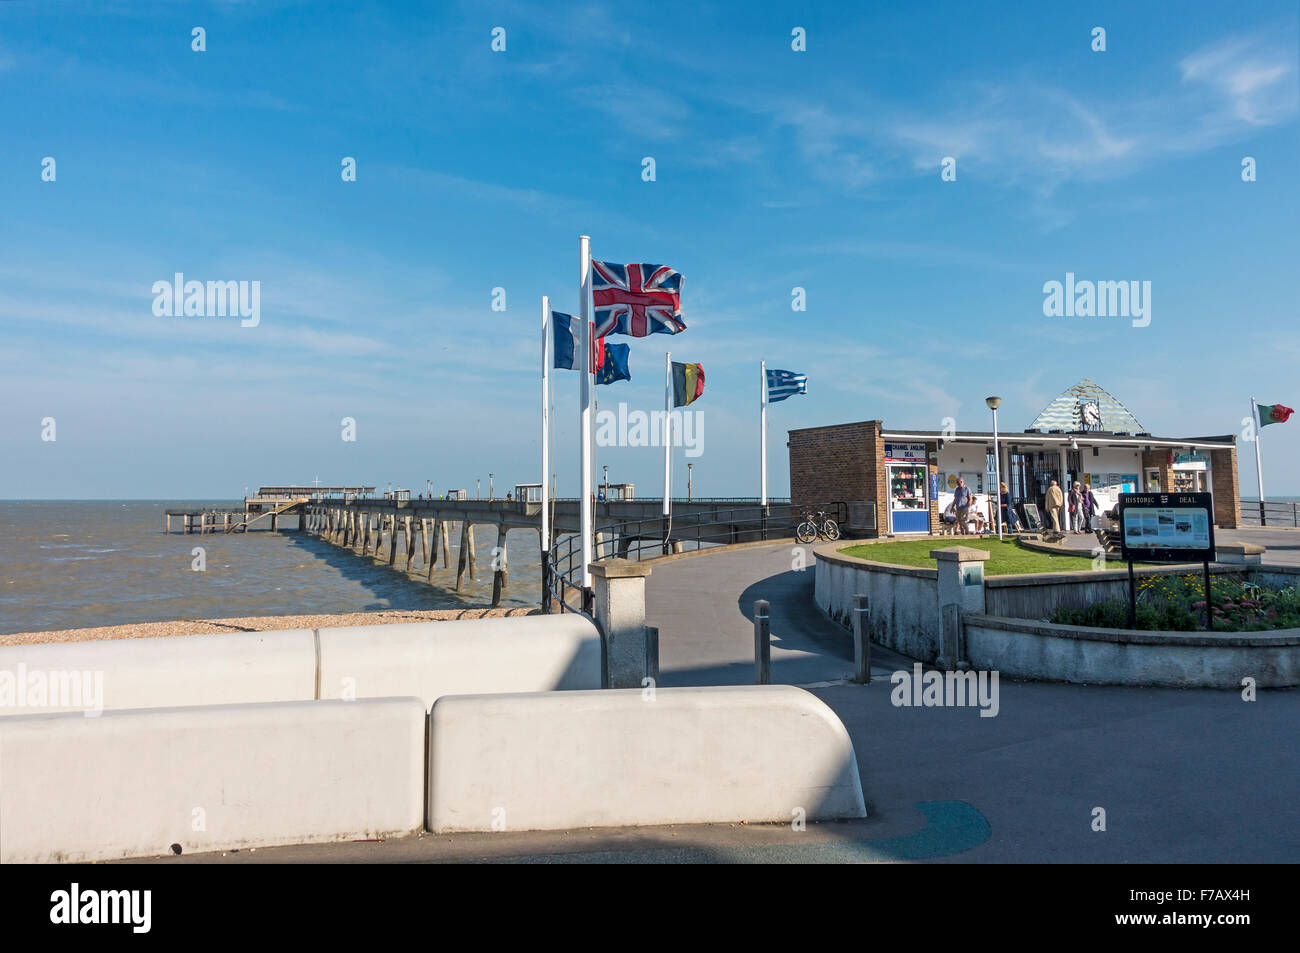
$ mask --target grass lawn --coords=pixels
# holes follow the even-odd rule
[[[937,561],[929,556],[931,551],[960,545],[990,551],[991,557],[984,565],[985,576],[1028,573],[1086,571],[1092,568],[1091,556],[1058,555],[1039,552],[1020,546],[1012,540],[1000,541],[994,538],[953,537],[940,540],[928,539],[889,542],[852,546],[839,551],[849,556],[896,565],[936,569]],[[1107,568],[1118,568],[1124,564],[1116,558],[1108,560],[1116,565]]]

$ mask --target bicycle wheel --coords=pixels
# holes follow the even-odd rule
[[[815,524],[806,521],[798,524],[796,535],[798,541],[805,544],[814,542],[818,536]]]
[[[828,540],[834,541],[839,539],[840,533],[837,523],[833,520],[827,519],[824,524],[823,529],[823,533]]]

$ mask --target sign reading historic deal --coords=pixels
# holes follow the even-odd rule
[[[1215,560],[1212,494],[1203,492],[1188,493],[1120,493],[1118,506],[1123,559],[1134,561],[1205,562]]]

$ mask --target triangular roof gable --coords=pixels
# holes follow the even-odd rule
[[[1034,420],[1029,429],[1044,431],[1056,430],[1077,431],[1082,429],[1078,408],[1081,400],[1096,400],[1100,410],[1102,427],[1105,431],[1138,433],[1145,432],[1145,428],[1121,402],[1107,391],[1089,379],[1085,378],[1063,392],[1046,406]]]

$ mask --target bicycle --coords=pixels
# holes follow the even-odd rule
[[[838,540],[840,535],[839,527],[835,521],[827,517],[825,511],[819,511],[814,514],[809,514],[806,520],[797,526],[796,537],[800,543],[811,543],[820,537],[832,541]]]

